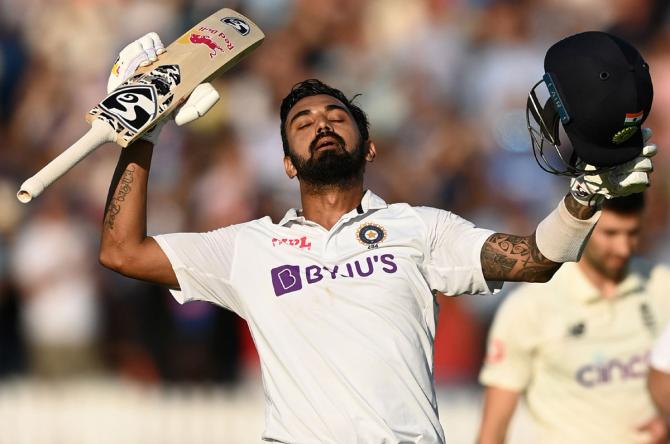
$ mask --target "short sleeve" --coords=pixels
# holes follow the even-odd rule
[[[540,337],[539,325],[536,321],[537,317],[537,309],[529,303],[534,299],[532,294],[522,291],[518,291],[508,296],[498,310],[488,337],[486,358],[479,376],[480,383],[486,386],[493,386],[521,392],[530,384],[532,370],[532,361],[538,338]],[[529,288],[527,285],[519,288]]]
[[[428,256],[423,267],[424,274],[431,288],[447,295],[474,294],[483,294],[497,292],[502,286],[502,282],[494,281],[488,281],[484,278],[481,265],[481,251],[484,243],[492,235],[493,231],[475,227],[472,223],[448,211],[425,207],[416,207],[417,212],[427,228],[427,244]]]
[[[196,300],[212,302],[243,316],[241,302],[237,291],[231,281],[232,270],[235,258],[235,249],[237,237],[240,230],[240,225],[235,225],[204,233],[178,233],[158,235],[154,238],[168,258],[178,279],[180,290],[171,290],[172,295],[178,302],[183,303]]]
[[[663,331],[656,341],[652,349],[650,361],[650,365],[655,369],[666,373],[670,373],[670,322],[665,326]]]

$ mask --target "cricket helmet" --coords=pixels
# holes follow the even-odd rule
[[[575,176],[584,173],[584,163],[596,167],[589,174],[601,172],[633,159],[639,155],[643,146],[641,126],[649,114],[653,98],[653,89],[648,65],[637,50],[629,43],[608,33],[591,31],[569,36],[550,47],[545,56],[544,65],[545,75],[531,89],[527,102],[526,116],[534,155],[541,168],[553,174]],[[573,146],[571,153],[560,145],[559,122]],[[538,87],[545,85],[548,96],[543,105],[538,97]]]

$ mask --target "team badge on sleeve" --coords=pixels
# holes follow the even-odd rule
[[[356,233],[356,237],[359,242],[365,245],[368,245],[368,248],[375,248],[377,244],[383,241],[386,237],[386,231],[384,227],[380,225],[372,223],[368,223],[363,225],[359,227]]]

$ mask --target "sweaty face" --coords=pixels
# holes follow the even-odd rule
[[[639,243],[642,215],[637,213],[631,214],[619,214],[605,209],[600,218],[583,253],[582,259],[603,275],[616,281],[622,280],[626,273],[629,261]]]
[[[356,123],[344,104],[337,99],[327,95],[317,95],[304,98],[297,102],[288,114],[286,121],[286,133],[290,148],[289,157],[297,172],[297,177],[301,180],[317,186],[343,186],[361,177],[365,166],[368,145],[362,140]]]

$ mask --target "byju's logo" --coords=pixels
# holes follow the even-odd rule
[[[297,291],[302,288],[302,282],[300,274],[300,267],[293,265],[282,265],[282,266],[274,268],[271,271],[272,282],[276,296],[282,295],[286,293]]]
[[[298,265],[284,265],[271,269],[271,278],[276,297],[289,293],[303,289],[303,282],[307,285],[315,284],[323,280],[333,280],[341,278],[366,278],[379,271],[389,274],[397,273],[398,267],[393,254],[384,254],[371,256],[358,260],[329,267],[318,265],[309,265],[302,270]]]

